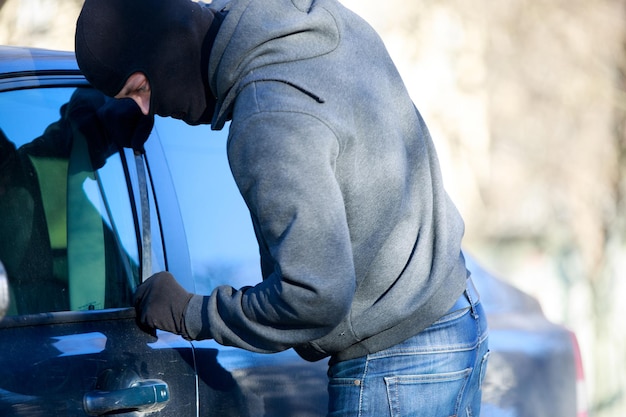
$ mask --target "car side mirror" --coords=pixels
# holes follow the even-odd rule
[[[7,274],[1,261],[0,263],[0,321],[4,317],[8,309],[9,305],[9,292]]]

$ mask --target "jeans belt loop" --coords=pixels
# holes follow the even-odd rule
[[[479,300],[479,294],[470,275],[466,281],[466,288],[464,293],[470,305],[470,309],[473,317],[476,319],[478,318],[478,314],[475,307]]]

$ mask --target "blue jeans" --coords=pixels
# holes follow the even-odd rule
[[[449,312],[422,332],[393,347],[362,357],[335,363],[329,367],[329,408],[328,417],[475,417],[480,415],[481,387],[488,359],[487,324],[484,311],[479,301],[466,308]],[[461,296],[470,299],[465,293]]]

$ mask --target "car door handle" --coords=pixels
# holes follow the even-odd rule
[[[85,394],[83,400],[84,409],[88,415],[95,416],[116,412],[125,411],[145,411],[152,412],[160,410],[166,405],[170,398],[168,384],[159,380],[143,380],[132,384],[129,388],[112,391],[92,391]]]

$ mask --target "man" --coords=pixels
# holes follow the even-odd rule
[[[178,333],[189,339],[212,338],[222,344],[268,353],[293,348],[307,361],[329,357],[329,416],[477,416],[480,408],[480,383],[487,353],[485,316],[467,272],[461,250],[464,223],[445,192],[432,140],[381,40],[369,25],[334,0],[239,0],[208,6],[185,0],[87,0],[77,23],[76,52],[79,65],[90,82],[107,95],[134,100],[145,115],[173,116],[191,124],[209,123],[219,131],[231,119],[227,152],[232,173],[250,212],[260,249],[263,282],[251,288],[217,287],[210,295],[188,294],[167,272],[159,272],[138,288],[135,300],[141,324]]]

